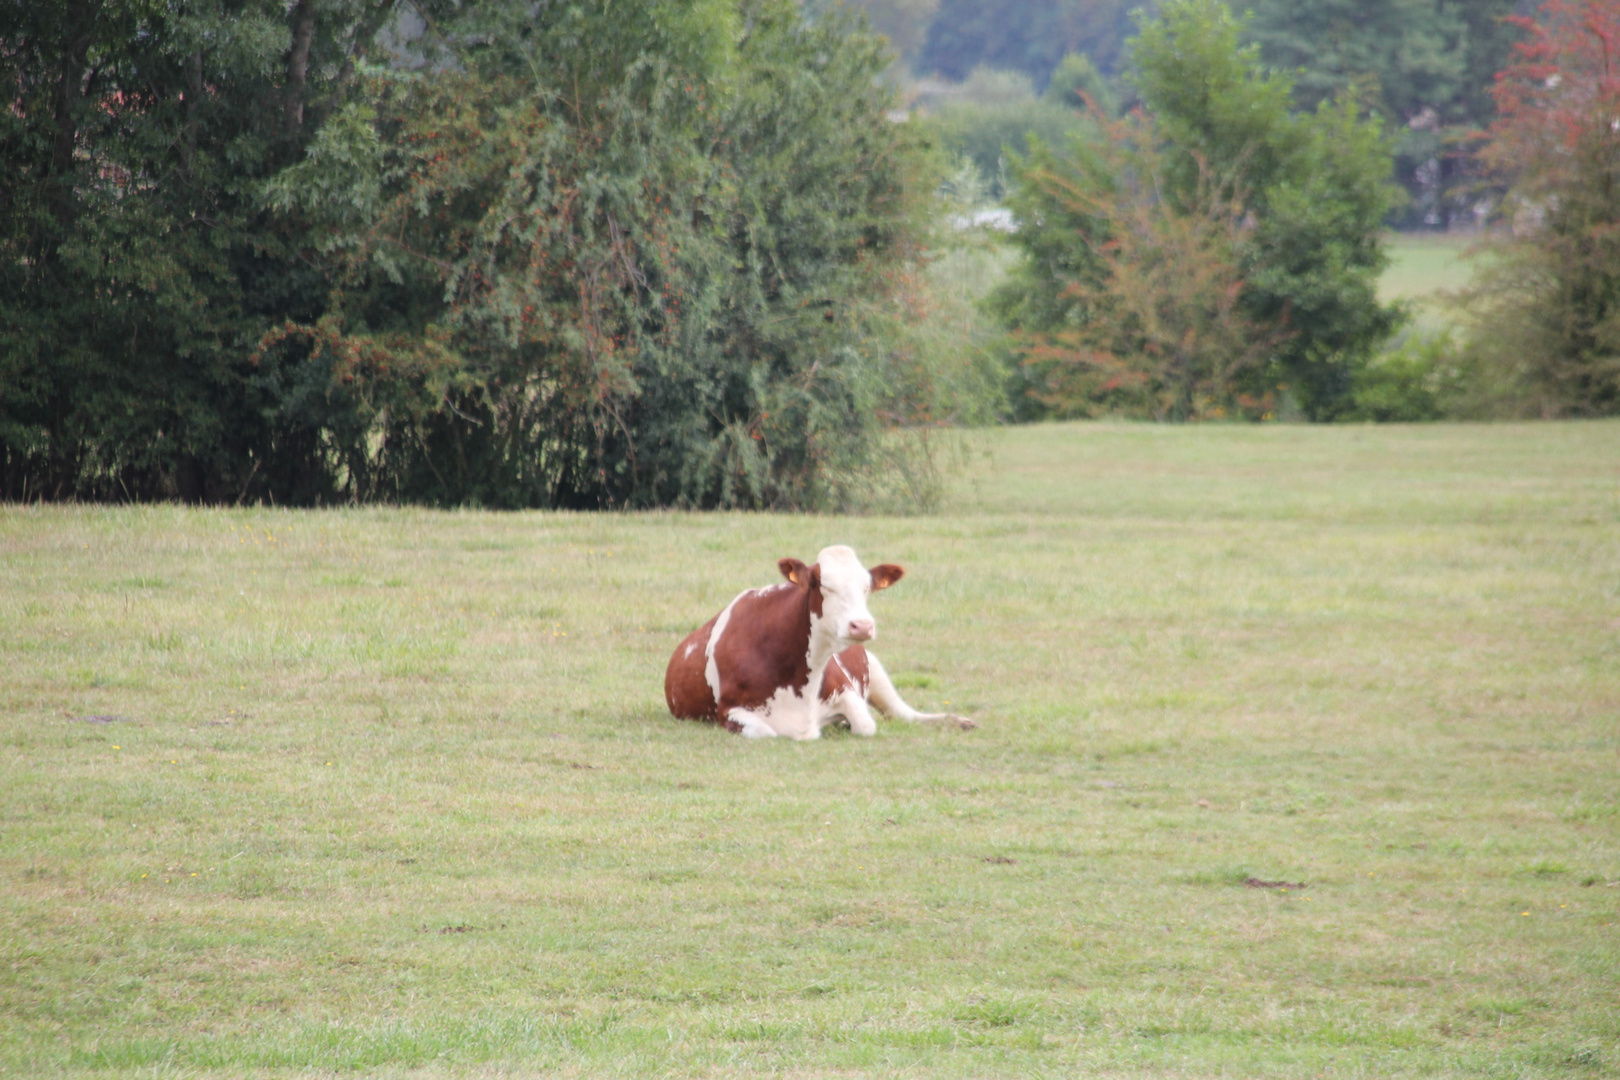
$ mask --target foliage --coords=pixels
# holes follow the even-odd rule
[[[1472,204],[1478,199],[1470,154],[1463,152],[1462,139],[1490,122],[1495,112],[1490,90],[1494,73],[1504,65],[1518,30],[1506,16],[1522,5],[1516,0],[1317,0],[1309,5],[1286,0],[1254,0],[1247,35],[1260,46],[1262,59],[1278,69],[1298,71],[1294,89],[1297,104],[1308,109],[1354,89],[1395,126],[1397,174],[1412,196],[1403,221],[1413,226],[1436,226],[1472,219]]]
[[[389,5],[350,0],[160,3],[141,0],[74,0],[63,4],[0,4],[0,58],[9,106],[0,112],[0,170],[8,177],[0,201],[0,493],[7,497],[162,497],[220,500],[256,495],[308,501],[322,496],[319,385],[300,371],[248,363],[252,344],[279,316],[314,317],[325,285],[300,256],[297,228],[264,213],[254,197],[258,182],[298,158],[311,133],[347,88]]]
[[[1529,35],[1496,83],[1498,118],[1482,157],[1498,174],[1511,180],[1519,211],[1512,236],[1496,242],[1491,262],[1466,300],[1476,322],[1469,351],[1484,383],[1497,388],[1497,409],[1511,413],[1550,416],[1620,413],[1620,218],[1620,39],[1620,14],[1613,5],[1589,0],[1547,0],[1536,19],[1520,21]]]
[[[1043,95],[1043,99],[1084,111],[1090,104],[1106,116],[1118,115],[1120,109],[1118,91],[1109,78],[1100,71],[1090,57],[1082,53],[1070,53],[1065,55],[1054,71]]]
[[[1500,196],[1481,176],[1467,145],[1467,136],[1488,124],[1495,114],[1490,90],[1493,76],[1506,62],[1519,30],[1505,16],[1526,6],[1523,0],[1380,0],[1259,0],[1229,3],[1233,12],[1248,15],[1244,37],[1259,46],[1261,59],[1272,69],[1294,73],[1294,105],[1306,111],[1351,92],[1384,117],[1394,135],[1395,174],[1411,198],[1390,217],[1404,227],[1429,228],[1476,222],[1476,207]],[[1083,56],[1112,77],[1127,69],[1125,45],[1132,25],[1127,12],[1140,5],[1102,0],[1038,0],[1026,3],[942,3],[919,0],[855,0],[884,26],[896,26],[902,55],[913,68],[960,80],[980,64],[1025,71],[1038,85],[1067,81],[1058,74],[1063,55]]]
[[[1308,109],[1337,96],[1360,81],[1370,80],[1380,107],[1403,123],[1427,109],[1435,110],[1442,125],[1480,125],[1495,115],[1490,90],[1494,74],[1507,58],[1518,31],[1508,17],[1520,6],[1519,0],[1477,0],[1464,4],[1438,0],[1317,0],[1307,5],[1281,0],[1253,0],[1245,6],[1252,15],[1246,31],[1269,65],[1298,72],[1294,89],[1299,103]]]
[[[934,72],[951,79],[963,79],[978,65],[1023,71],[1042,89],[1065,54],[1086,53],[1103,71],[1116,72],[1125,60],[1121,47],[1129,32],[1133,0],[988,0],[941,0],[918,58],[918,70]]]
[[[1044,148],[1019,172],[1025,200],[1058,210],[1052,217],[1082,224],[1069,242],[1083,244],[1089,272],[1069,278],[1060,295],[1061,302],[1084,315],[1072,326],[1024,335],[1021,345],[1031,395],[1053,415],[1145,414],[1164,421],[1269,414],[1273,402],[1249,398],[1238,389],[1288,336],[1281,324],[1259,324],[1243,311],[1239,261],[1247,214],[1240,195],[1205,167],[1191,196],[1177,205],[1165,200],[1167,157],[1151,120],[1140,117],[1108,124],[1105,136],[1079,171],[1066,167]]]
[[[940,0],[852,0],[847,6],[860,11],[868,20],[873,30],[886,38],[890,46],[905,64],[914,63],[940,6]],[[802,6],[809,17],[820,19],[842,4],[845,0],[802,0]]]
[[[1095,128],[1080,111],[1047,95],[1038,98],[1028,77],[1018,73],[979,67],[933,115],[923,119],[946,155],[971,161],[989,185],[992,197],[1000,199],[1007,193],[1007,155],[1028,154],[1033,141],[1061,145],[1075,138],[1095,138]]]
[[[1332,420],[1350,407],[1354,372],[1399,322],[1400,311],[1377,303],[1376,277],[1384,264],[1380,222],[1397,194],[1388,182],[1389,154],[1377,118],[1364,118],[1355,100],[1344,97],[1301,116],[1290,112],[1291,83],[1287,76],[1263,72],[1256,47],[1241,45],[1241,27],[1217,0],[1179,0],[1164,5],[1161,19],[1146,21],[1133,47],[1137,89],[1164,145],[1154,197],[1164,200],[1163,215],[1199,218],[1221,203],[1243,209],[1244,230],[1234,239],[1242,318],[1273,331],[1261,337],[1273,347],[1264,364],[1246,364],[1237,390],[1256,402],[1282,394],[1312,420]],[[1077,207],[1064,207],[1034,187],[1014,202],[1024,226],[1016,237],[1028,260],[995,302],[1011,326],[1037,335],[1072,331],[1099,317],[1093,307],[1076,302],[1107,281],[1108,226]],[[1070,157],[1071,185],[1101,192],[1113,184],[1111,169],[1076,146]]]
[[[915,369],[909,381],[928,390],[917,398],[918,418],[957,427],[982,427],[1004,419],[1008,412],[1006,353],[1001,326],[983,308],[983,300],[994,282],[1001,280],[1014,256],[1004,234],[993,224],[975,223],[975,215],[992,209],[989,188],[972,162],[963,161],[941,186],[946,227],[936,230],[924,263],[903,278],[894,298],[892,341],[896,360]]]
[[[0,153],[24,180],[0,207],[10,287],[0,308],[6,370],[0,388],[0,443],[6,496],[392,501],[509,506],[855,506],[932,471],[918,443],[886,434],[936,415],[938,367],[903,361],[895,299],[916,275],[930,175],[914,130],[888,122],[883,43],[837,12],[806,26],[789,0],[525,6],[421,0],[395,12],[392,0],[268,0],[246,9],[86,0],[65,9],[6,6],[0,30],[19,95],[4,118]],[[51,96],[67,70],[82,95],[64,115]]]
[[[1202,167],[1245,189],[1256,225],[1243,253],[1246,307],[1253,318],[1285,324],[1294,332],[1275,354],[1266,376],[1296,399],[1306,416],[1316,420],[1334,419],[1348,402],[1353,372],[1396,326],[1400,312],[1377,303],[1376,280],[1386,261],[1382,246],[1382,221],[1399,193],[1389,182],[1390,154],[1377,117],[1364,117],[1357,101],[1346,96],[1299,116],[1288,111],[1291,83],[1286,76],[1263,73],[1256,49],[1239,45],[1241,27],[1216,0],[1179,0],[1164,5],[1162,18],[1145,24],[1132,52],[1144,105],[1160,124],[1181,164],[1172,163],[1168,197],[1184,200]]]
[[[1356,372],[1352,407],[1344,419],[1379,422],[1422,422],[1443,419],[1451,410],[1454,386],[1457,344],[1449,330],[1431,333],[1409,329],[1385,350]]]

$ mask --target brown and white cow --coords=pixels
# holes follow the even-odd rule
[[[824,548],[811,567],[792,557],[778,561],[785,583],[741,592],[722,612],[687,637],[675,650],[665,674],[666,703],[677,718],[717,721],[749,737],[784,736],[802,740],[818,738],[823,727],[842,717],[856,735],[871,736],[877,730],[868,702],[893,718],[911,721],[946,721],[971,729],[973,722],[950,714],[919,713],[902,700],[877,657],[862,646],[876,636],[876,624],[866,605],[869,594],[898,582],[905,573],[899,565],[883,564],[867,570],[848,546]]]

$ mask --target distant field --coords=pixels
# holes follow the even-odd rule
[[[987,436],[946,512],[923,518],[0,507],[0,1076],[1066,1076],[1599,1077],[1620,1066],[1620,423],[1491,426],[1034,426]],[[673,644],[743,587],[771,581],[775,559],[837,541],[910,569],[904,583],[874,599],[881,654],[914,704],[975,714],[972,734],[881,724],[878,738],[751,742],[664,715],[660,675]]]
[[[1387,244],[1392,263],[1379,280],[1379,297],[1383,301],[1403,300],[1415,303],[1420,324],[1436,325],[1451,321],[1440,293],[1456,293],[1469,285],[1478,263],[1477,258],[1470,258],[1469,253],[1478,238],[1466,236],[1393,234]]]

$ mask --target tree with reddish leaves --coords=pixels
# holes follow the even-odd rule
[[[1615,0],[1545,0],[1536,16],[1517,19],[1527,34],[1511,65],[1498,74],[1494,92],[1500,117],[1489,130],[1482,159],[1512,184],[1512,234],[1497,244],[1498,255],[1468,299],[1477,321],[1471,355],[1476,409],[1551,417],[1620,414],[1620,3]]]

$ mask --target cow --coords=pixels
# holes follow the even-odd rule
[[[842,717],[856,735],[873,736],[877,728],[869,704],[893,718],[915,722],[946,722],[967,730],[977,725],[954,714],[917,712],[901,698],[878,658],[863,646],[876,636],[876,624],[866,605],[869,594],[897,583],[904,575],[903,567],[885,563],[866,570],[850,547],[840,545],[824,548],[810,567],[792,557],[777,563],[785,582],[739,593],[720,613],[685,638],[672,655],[666,671],[665,690],[669,710],[677,718],[713,721],[747,737],[783,736],[801,740],[818,739],[823,728]]]

